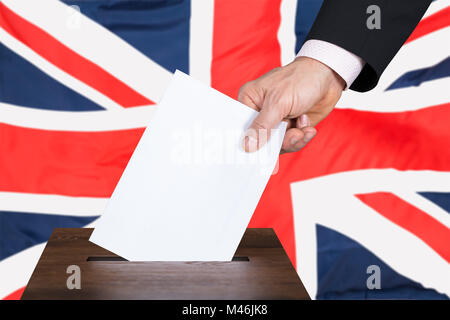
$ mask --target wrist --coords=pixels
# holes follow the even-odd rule
[[[297,55],[299,57],[307,57],[316,59],[326,65],[333,70],[345,81],[345,85],[344,89],[349,88],[361,72],[366,62],[361,58],[353,53],[341,47],[326,41],[314,39],[308,39],[303,45]]]
[[[340,75],[327,65],[318,60],[310,57],[303,56],[299,56],[295,58],[294,63],[298,63],[299,65],[306,64],[311,66],[315,72],[319,73],[325,82],[326,86],[331,87],[337,90],[342,91],[346,88],[346,82]]]

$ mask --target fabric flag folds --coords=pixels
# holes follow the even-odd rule
[[[174,70],[178,69],[234,98],[242,84],[292,60],[320,7],[321,1],[273,0],[214,0],[112,1],[2,0],[0,4],[0,298],[18,300],[54,227],[92,227],[112,193]],[[448,299],[450,295],[450,125],[450,103],[448,93],[450,74],[448,44],[450,37],[450,4],[448,0],[438,0],[433,2],[423,19],[389,66],[375,89],[362,95],[347,90],[336,108],[317,128],[318,134],[304,151],[281,155],[278,173],[272,176],[253,216],[250,227],[270,227],[274,229],[312,297],[319,299],[424,298]],[[369,289],[367,282],[378,266],[381,289]]]

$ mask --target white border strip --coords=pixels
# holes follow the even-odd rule
[[[75,11],[65,4],[56,0],[42,0],[38,1],[20,0],[3,0],[2,2],[17,14],[49,33],[59,41],[105,70],[147,98],[157,103],[160,99],[171,78],[172,73],[162,67],[150,59],[123,40],[108,30],[82,14],[78,16],[78,27],[69,27],[69,22]]]
[[[345,91],[336,108],[343,109],[349,109],[365,111],[384,112],[401,112],[418,110],[433,106],[449,103],[448,92],[448,88],[450,88],[450,77],[423,82],[420,86],[403,88],[381,92],[375,91],[373,92],[359,93],[349,90]]]
[[[211,85],[211,75],[212,53],[213,40],[214,18],[214,0],[191,0],[190,36],[189,74],[195,78],[208,85]]]
[[[293,61],[296,55],[295,49],[296,43],[295,27],[297,6],[297,0],[282,0],[280,8],[281,21],[277,35],[280,46],[281,52],[281,65],[283,66],[288,64]]]
[[[29,213],[76,216],[81,217],[102,215],[103,211],[109,198],[78,197],[74,197],[58,195],[34,194],[26,193],[0,192],[0,211],[20,212]]]
[[[121,108],[117,110],[103,111],[88,111],[82,112],[60,111],[23,107],[4,103],[0,103],[0,116],[1,122],[11,125],[29,128],[45,130],[90,132],[122,130],[148,127],[147,126],[157,108],[156,105],[142,107],[126,108]]]

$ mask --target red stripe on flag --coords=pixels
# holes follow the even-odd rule
[[[395,168],[401,170],[425,170],[450,171],[450,128],[448,124],[450,117],[450,104],[446,104],[414,111],[397,113],[386,113],[366,112],[354,110],[336,109],[323,121],[319,124],[317,136],[301,151],[280,156],[279,172],[272,176],[254,214],[254,219],[258,224],[267,226],[276,225],[283,229],[288,229],[288,220],[284,217],[289,217],[293,211],[290,187],[291,183],[339,172],[377,168]]]
[[[25,289],[25,287],[23,287],[19,289],[10,294],[2,299],[3,300],[20,300]]]
[[[252,227],[274,227],[293,260],[294,241],[290,183],[333,173],[354,170],[376,168],[395,168],[401,170],[427,170],[450,171],[450,129],[447,122],[450,117],[450,104],[413,111],[398,113],[382,113],[337,109],[318,126],[318,134],[305,149],[299,152],[280,156],[280,171],[271,178],[251,222]],[[109,197],[118,181],[144,129],[111,131],[105,132],[82,132],[48,131],[18,127],[0,123],[0,154],[6,155],[0,158],[0,191],[67,195],[74,196]]]
[[[153,102],[146,98],[100,67],[63,44],[43,30],[22,18],[0,2],[0,26],[12,36],[27,46],[46,60],[70,75],[105,95],[123,107],[129,107],[153,104]]]
[[[318,132],[317,136],[300,152],[285,154],[280,157],[280,174],[274,175],[272,179],[285,178],[290,182],[309,179],[329,174],[353,170],[385,168],[395,168],[401,170],[423,170],[450,171],[450,129],[448,122],[450,115],[450,103],[412,111],[393,113],[383,113],[345,109],[334,109],[329,116],[317,126]]]
[[[377,192],[366,194],[360,194],[354,195],[364,203],[372,208],[386,218],[401,227],[407,230],[419,238],[450,263],[450,229],[431,216],[391,193],[385,192]]]
[[[233,98],[237,97],[239,88],[248,81],[255,79],[274,68],[281,66],[280,46],[277,38],[277,34],[281,19],[280,8],[280,0],[254,0],[240,1],[238,6],[234,1],[224,0],[216,0],[214,7],[214,21],[213,48],[211,72],[211,83],[213,87]]]
[[[407,43],[438,30],[450,26],[450,7],[441,10],[431,15],[420,21],[420,22],[415,29],[408,39],[405,43]]]
[[[213,49],[211,71],[211,86],[233,98],[237,98],[240,87],[245,83],[256,78],[281,65],[281,51],[277,36],[278,31],[281,20],[280,7],[281,0],[252,0],[240,1],[238,6],[234,1],[224,0],[215,0],[214,13]],[[292,211],[284,211],[274,208],[268,212],[256,211],[250,223],[249,227],[270,227],[274,229],[291,260],[295,266],[295,241]],[[273,198],[274,202],[283,201],[284,194],[278,199]]]
[[[80,132],[48,131],[18,127],[0,123],[0,154],[4,155],[0,159],[0,191],[67,195],[74,196],[109,197],[112,193],[142,134],[144,129],[123,130],[102,132]]]

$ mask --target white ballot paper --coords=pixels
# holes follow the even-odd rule
[[[268,144],[255,153],[245,153],[242,144],[243,135],[257,112],[177,70],[170,84],[131,158],[102,215],[98,221],[90,241],[130,261],[230,261],[234,254],[276,164],[287,124],[283,121],[277,130],[273,130]]]

